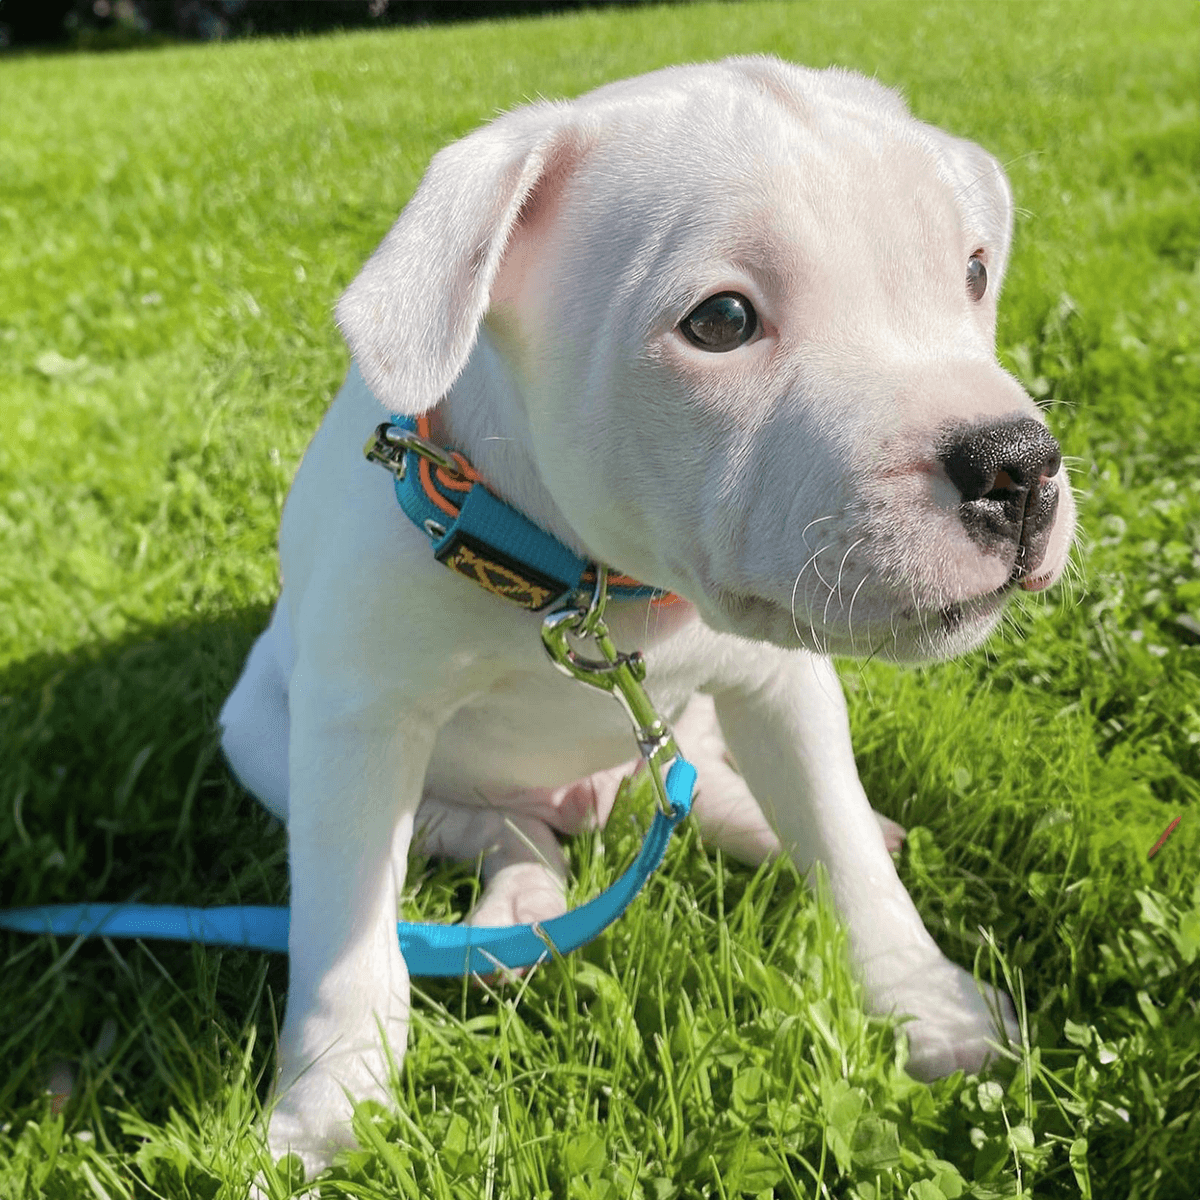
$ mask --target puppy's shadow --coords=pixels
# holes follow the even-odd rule
[[[120,641],[67,654],[36,655],[0,672],[0,906],[130,900],[167,904],[288,903],[286,844],[283,828],[237,785],[220,755],[215,719],[252,642],[270,615],[264,606],[217,619],[139,632]],[[91,1066],[125,1087],[139,1081],[172,1086],[161,1047],[145,1047],[146,1027],[212,1040],[215,1021],[249,1019],[267,1025],[257,1043],[265,1054],[273,1040],[271,995],[281,999],[286,987],[286,958],[228,950],[217,956],[166,941],[145,944],[150,954],[130,953],[131,943],[37,938],[0,933],[0,1118],[38,1095],[39,1081],[57,1060],[86,1064],[98,1041],[109,1043],[108,1063]]]

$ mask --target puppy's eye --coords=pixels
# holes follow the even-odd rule
[[[981,300],[986,291],[987,283],[987,272],[979,253],[971,255],[968,262],[966,277],[968,295],[975,301]]]
[[[731,351],[743,345],[752,338],[758,327],[757,315],[750,301],[740,294],[725,291],[702,301],[680,324],[679,329],[690,342],[703,350],[720,353]]]

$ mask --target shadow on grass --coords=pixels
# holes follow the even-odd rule
[[[215,718],[268,611],[259,607],[232,617],[142,632],[117,643],[67,654],[34,656],[0,673],[0,906],[91,901],[138,901],[169,904],[287,903],[286,843],[282,827],[236,784],[220,756]],[[15,1108],[38,1102],[47,1074],[62,1062],[82,1064],[81,1080],[101,1083],[95,1095],[103,1105],[107,1086],[135,1093],[139,1110],[177,1103],[182,1079],[198,1088],[195,1066],[202,1060],[217,1069],[225,1049],[243,1040],[245,1030],[228,1022],[245,1020],[259,1025],[256,1058],[270,1052],[274,1019],[270,998],[284,995],[286,959],[244,951],[211,951],[159,941],[131,954],[134,943],[37,938],[0,933],[0,1122],[10,1119]]]

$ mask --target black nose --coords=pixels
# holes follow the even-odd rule
[[[1053,480],[1061,465],[1061,448],[1043,424],[1032,417],[998,423],[955,428],[941,445],[937,455],[946,473],[961,495],[960,517],[970,537],[985,549],[999,549],[1007,544],[1018,547],[1012,578],[1019,579],[1037,566],[1044,556],[1058,501],[1058,489]]]

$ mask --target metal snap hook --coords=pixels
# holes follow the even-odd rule
[[[548,614],[543,620],[541,628],[543,643],[551,660],[560,671],[577,680],[610,693],[622,704],[634,727],[635,737],[652,779],[660,808],[668,816],[675,812],[667,794],[662,769],[679,754],[670,728],[657,712],[642,684],[646,675],[645,659],[639,652],[625,654],[616,650],[602,617],[606,599],[607,570],[602,566],[597,568],[597,582],[587,607],[569,606]],[[583,656],[570,645],[569,636],[593,641],[603,657],[599,659]]]

